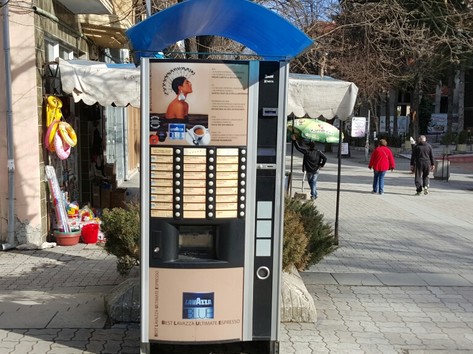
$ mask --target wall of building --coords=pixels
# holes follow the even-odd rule
[[[14,206],[15,210],[15,239],[20,244],[30,243],[38,245],[47,240],[50,224],[48,205],[49,197],[44,168],[49,161],[49,157],[42,143],[46,128],[45,106],[44,101],[46,96],[43,90],[43,81],[44,67],[48,59],[46,53],[46,40],[52,40],[73,51],[75,57],[80,57],[88,52],[88,44],[79,31],[76,17],[55,1],[47,0],[34,0],[29,7],[25,2],[20,12],[17,6],[9,9],[9,20],[13,115],[13,137],[15,172]],[[0,78],[0,241],[5,241],[8,221],[8,187],[6,117],[6,109],[3,40],[3,28],[0,28],[0,43],[2,50],[0,57],[1,73]]]
[[[1,50],[0,59],[0,181],[3,181],[0,184],[0,241],[4,242],[7,238],[8,198],[8,172],[6,168],[7,164],[7,136],[6,132],[7,124],[6,103],[5,86],[6,88],[5,65],[3,31],[3,24],[0,28],[0,46]],[[1,20],[0,24],[2,24]]]
[[[15,196],[14,203],[16,220],[15,235],[20,243],[32,242],[37,244],[41,237],[41,217],[40,168],[39,164],[40,148],[38,141],[40,133],[40,127],[37,109],[37,101],[38,89],[36,76],[37,72],[35,55],[34,12],[23,12],[13,11],[10,5],[9,18],[11,74],[13,129],[13,141],[15,172],[14,171]],[[2,236],[4,233],[7,221],[8,191],[8,173],[6,167],[6,156],[3,152],[0,158],[0,189],[2,228]],[[6,152],[6,125],[5,102],[2,106],[1,150]],[[2,103],[5,96],[5,83],[0,87]],[[1,65],[4,71],[4,57],[2,54]]]

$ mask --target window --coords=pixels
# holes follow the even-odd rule
[[[50,40],[46,40],[45,43],[46,48],[45,49],[46,62],[50,62],[54,61],[59,57],[66,60],[74,59],[73,50],[66,47],[56,42],[54,42]]]

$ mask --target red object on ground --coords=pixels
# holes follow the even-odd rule
[[[83,242],[88,244],[93,243],[97,243],[98,239],[99,228],[99,224],[95,223],[91,223],[83,226],[81,231],[82,239]]]

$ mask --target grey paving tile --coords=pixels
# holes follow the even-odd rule
[[[468,281],[473,284],[473,274],[471,273],[462,274],[464,273],[460,274],[461,277],[466,279]]]
[[[383,285],[390,286],[425,286],[429,285],[418,275],[413,273],[376,273],[375,275]]]
[[[473,283],[464,277],[460,275],[456,274],[448,274],[426,273],[416,273],[422,279],[430,286],[473,286]]]
[[[341,285],[346,285],[375,286],[383,286],[382,282],[373,274],[356,273],[335,273],[331,276]]]
[[[338,284],[336,280],[334,278],[330,273],[320,272],[301,272],[300,274],[302,279],[306,285],[329,284],[334,284],[332,285]]]
[[[57,311],[52,305],[39,305],[35,306],[20,307],[16,312],[3,312],[0,316],[0,328],[5,329],[15,329],[20,328],[25,329],[42,328],[46,328],[47,324],[52,320],[57,313]]]

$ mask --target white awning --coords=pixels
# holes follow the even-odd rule
[[[119,64],[117,65],[100,62],[81,60],[76,60],[66,61],[59,58],[59,66],[61,78],[62,89],[65,93],[72,94],[75,102],[83,101],[86,105],[92,105],[97,102],[103,106],[108,106],[113,104],[117,106],[126,106],[130,104],[135,107],[140,107],[140,70],[132,64]]]
[[[114,104],[118,106],[125,106],[129,104],[135,107],[140,107],[140,69],[131,64],[108,64],[100,62],[78,60],[66,61],[59,58],[59,64],[62,86],[62,90],[66,93],[72,94],[75,102],[82,101],[90,106],[97,102],[103,106],[108,106]],[[352,115],[358,91],[357,86],[353,83],[334,79],[329,77],[322,77],[313,75],[289,74],[288,96],[286,109],[287,115],[293,114],[298,117],[308,116],[314,118],[322,116],[329,120],[336,117],[342,120],[346,120]]]
[[[298,117],[308,116],[314,118],[322,116],[326,119],[330,120],[336,117],[341,120],[346,120],[352,116],[358,92],[358,87],[354,84],[350,82],[340,80],[336,80],[330,77],[322,77],[314,75],[293,74],[289,74],[289,84],[287,102],[287,111],[288,115],[292,113]]]

